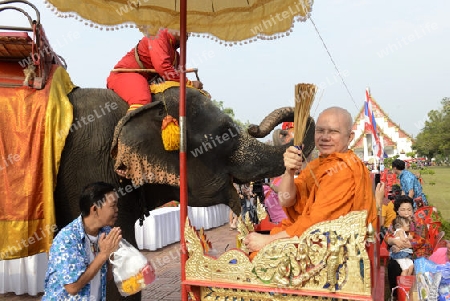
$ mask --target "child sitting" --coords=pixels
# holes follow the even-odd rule
[[[408,248],[402,249],[397,252],[393,252],[391,247],[390,256],[391,258],[397,261],[400,266],[402,270],[401,275],[403,276],[412,275],[413,273],[414,265],[412,260],[412,256],[413,252],[412,248]],[[411,240],[413,235],[409,234],[410,228],[410,220],[407,218],[401,216],[397,216],[393,222],[393,226],[395,230],[394,235],[395,239],[407,238]]]

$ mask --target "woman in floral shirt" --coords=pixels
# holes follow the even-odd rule
[[[112,185],[98,181],[85,187],[80,198],[80,207],[81,215],[60,231],[55,238],[50,250],[48,268],[46,273],[44,295],[42,300],[73,300],[106,301],[106,284],[107,264],[110,254],[116,250],[122,237],[120,228],[111,228],[116,221],[118,214],[118,196]]]

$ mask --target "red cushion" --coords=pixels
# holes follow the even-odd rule
[[[0,37],[11,37],[27,39],[27,40],[31,41],[31,39],[28,34],[27,32],[1,32],[0,30]]]
[[[415,280],[415,276],[413,275],[411,276],[398,276],[397,279],[397,285],[400,287],[397,290],[398,301],[408,301],[409,293],[410,290]]]

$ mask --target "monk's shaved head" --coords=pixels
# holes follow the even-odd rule
[[[315,144],[321,155],[329,155],[336,152],[342,153],[347,151],[350,143],[354,137],[354,133],[352,129],[353,122],[351,114],[345,109],[338,107],[330,107],[321,112],[317,119],[315,131]]]
[[[351,115],[347,110],[340,107],[334,106],[336,107],[331,107],[326,109],[319,114],[319,118],[322,113],[332,113],[342,117],[339,119],[343,121],[343,125],[342,125],[345,130],[347,130],[347,133],[351,133],[353,124],[353,119]]]

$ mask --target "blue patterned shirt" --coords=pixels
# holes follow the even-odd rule
[[[413,189],[414,193],[413,199],[418,198],[416,197],[422,196],[422,198],[424,206],[427,206],[428,204],[427,200],[424,193],[422,191],[422,187],[417,178],[413,173],[407,170],[403,170],[400,174],[399,176],[400,182],[401,187],[405,194],[408,195],[410,190]],[[416,206],[414,203],[414,207]]]
[[[64,285],[76,282],[79,278],[86,270],[89,265],[89,255],[86,251],[85,244],[85,232],[81,215],[60,231],[54,239],[50,249],[48,267],[45,278],[45,292],[42,301],[79,300],[84,301],[90,301],[90,283],[86,284],[75,296],[70,295],[65,289]],[[106,301],[106,284],[107,262],[101,267],[101,300]],[[99,231],[99,235],[102,233],[109,233],[111,227],[104,227]]]

